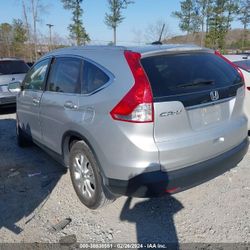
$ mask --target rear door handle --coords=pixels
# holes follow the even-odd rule
[[[69,109],[75,110],[78,109],[78,106],[72,102],[70,101],[66,101],[64,104],[64,108]]]
[[[38,105],[40,102],[40,100],[36,98],[33,98],[32,101],[34,105]]]

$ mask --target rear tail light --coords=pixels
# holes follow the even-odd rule
[[[154,118],[153,103],[153,98],[150,84],[145,72],[140,62],[141,54],[130,51],[125,51],[124,55],[126,59],[134,78],[135,82],[133,86],[129,91],[122,99],[113,109],[110,113],[113,119],[118,120],[129,122],[142,123],[149,122],[153,122]]]
[[[239,74],[243,82],[245,83],[244,75],[243,74],[239,67],[235,64],[222,55],[219,51],[215,51],[215,55],[219,56],[221,58],[235,68]]]
[[[176,193],[181,189],[179,187],[175,187],[170,189],[165,190],[166,193],[171,194]]]

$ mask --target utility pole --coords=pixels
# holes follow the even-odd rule
[[[46,24],[49,28],[49,51],[53,50],[52,49],[52,34],[51,30],[54,25],[50,24]]]

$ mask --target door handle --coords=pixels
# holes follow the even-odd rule
[[[32,101],[34,105],[38,105],[40,102],[40,100],[35,98],[33,98]]]
[[[69,109],[75,110],[78,109],[78,106],[72,102],[70,101],[66,101],[64,104],[64,108]]]

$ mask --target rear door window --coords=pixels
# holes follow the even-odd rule
[[[55,59],[55,60],[52,64],[50,74],[48,80],[47,89],[48,91],[66,93],[80,93],[81,85],[81,80],[80,71],[81,73],[82,60],[77,58],[72,58],[66,57],[64,58],[60,57]]]
[[[23,74],[28,72],[29,68],[25,62],[21,60],[3,60],[5,61],[0,61],[0,75],[20,74]]]
[[[96,91],[105,85],[109,80],[109,78],[106,73],[103,72],[100,68],[93,64],[87,61],[84,61],[83,77],[82,92],[84,94],[92,93],[92,92]]]
[[[142,58],[141,62],[147,74],[150,81],[154,97],[159,98],[157,97],[170,96],[198,92],[214,89],[227,87],[241,83],[241,78],[235,69],[221,58],[211,53],[193,53],[191,54],[165,55]]]

